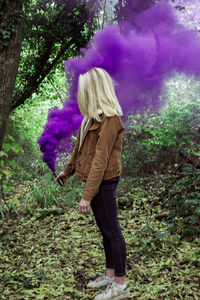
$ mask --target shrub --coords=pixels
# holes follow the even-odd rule
[[[200,155],[199,147],[200,139],[200,127],[199,123],[200,117],[200,97],[192,101],[186,99],[178,101],[174,101],[174,98],[169,98],[168,102],[158,114],[147,113],[130,116],[126,124],[129,129],[124,136],[123,153],[122,157],[124,174],[133,176],[138,175],[147,175],[156,172],[161,174],[171,168],[173,171],[185,156],[192,161],[196,166],[200,163],[199,159]]]

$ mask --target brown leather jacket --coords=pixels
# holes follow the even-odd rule
[[[98,192],[102,180],[107,180],[121,175],[121,163],[122,141],[125,129],[120,117],[116,116],[108,117],[103,114],[101,116],[102,123],[92,119],[89,121],[88,125],[83,134],[82,143],[78,152],[80,137],[80,126],[75,147],[70,162],[65,166],[64,172],[67,178],[75,173],[75,179],[86,181],[83,194],[81,199],[91,201]]]

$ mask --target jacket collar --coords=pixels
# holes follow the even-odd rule
[[[82,143],[85,137],[89,127],[88,124],[91,123],[92,120],[90,120],[92,119],[85,116],[81,124],[80,137],[79,145],[79,149],[78,151],[80,150]]]
[[[81,124],[80,139],[79,143],[79,147],[78,152],[80,151],[82,145],[85,138],[90,127],[92,123],[92,118],[90,118],[86,116],[85,116]],[[100,116],[103,112],[103,110],[102,109],[98,109],[97,111]]]

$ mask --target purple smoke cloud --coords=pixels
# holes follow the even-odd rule
[[[182,25],[178,24],[174,15],[172,6],[166,0],[156,4],[134,16],[134,23],[126,22],[122,24],[110,26],[98,31],[86,49],[82,49],[82,55],[65,62],[64,64],[67,80],[71,85],[69,92],[70,98],[75,101],[67,101],[62,110],[54,109],[49,115],[47,124],[39,142],[41,149],[44,154],[43,160],[53,169],[55,169],[55,160],[58,153],[63,151],[63,148],[59,148],[59,144],[62,139],[69,140],[71,135],[80,125],[82,117],[77,106],[75,105],[77,96],[77,85],[79,75],[94,67],[100,67],[106,69],[108,72],[117,83],[116,90],[117,95],[124,114],[130,112],[143,111],[150,107],[153,111],[158,111],[162,104],[160,98],[164,81],[170,77],[176,72],[181,72],[199,77],[200,73],[200,39],[196,31],[188,30]],[[79,121],[74,123],[74,118]],[[70,113],[66,113],[70,107]]]
[[[55,163],[58,153],[65,152],[71,148],[70,137],[71,139],[72,132],[75,133],[79,127],[81,123],[83,118],[80,114],[79,108],[77,102],[73,100],[68,100],[64,105],[63,110],[56,107],[49,112],[47,124],[45,126],[44,131],[38,141],[40,145],[40,150],[44,153],[43,157],[43,161],[46,162],[50,169],[55,172]],[[62,141],[66,141],[63,144]]]

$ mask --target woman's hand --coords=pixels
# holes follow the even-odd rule
[[[79,203],[79,213],[83,214],[87,214],[90,213],[90,201],[89,201],[82,199],[81,200]]]
[[[63,171],[59,173],[55,179],[55,181],[59,181],[57,180],[60,179],[63,181],[63,184],[66,180],[66,176],[64,172]]]

